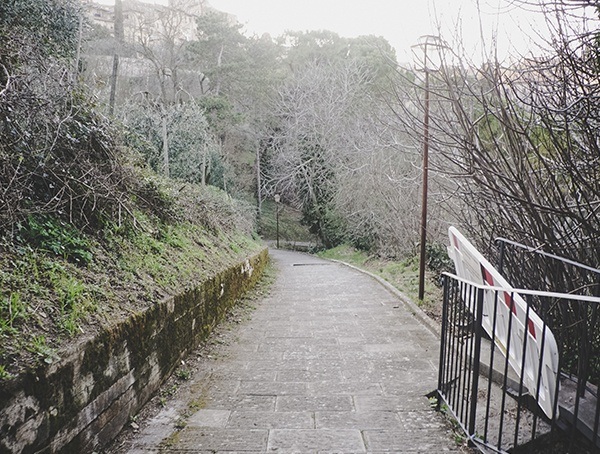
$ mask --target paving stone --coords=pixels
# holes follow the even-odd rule
[[[161,410],[158,415],[154,418],[154,422],[163,425],[167,425],[173,423],[179,416],[176,409],[173,407],[168,407]]]
[[[341,371],[337,369],[315,370],[302,370],[290,369],[288,370],[282,370],[277,372],[277,381],[319,382],[331,380],[337,383],[342,382],[342,376]]]
[[[402,411],[396,413],[399,423],[399,427],[409,430],[424,429],[430,430],[433,434],[437,431],[446,431],[448,427],[446,421],[438,417],[439,416],[433,409],[425,411]]]
[[[215,409],[238,410],[242,409],[246,410],[265,411],[274,411],[276,398],[275,396],[266,396],[227,394],[211,394],[206,397],[206,409]]]
[[[331,347],[332,346],[337,345],[337,340],[333,338],[323,339],[310,336],[307,337],[303,336],[299,336],[295,337],[267,337],[262,341],[261,346],[270,346],[271,348],[280,347],[284,348],[295,347],[293,348],[304,346],[308,347],[323,346]]]
[[[272,337],[277,338],[281,338],[297,336],[300,337],[306,336],[314,338],[310,332],[310,330],[305,327],[298,327],[290,326],[288,321],[284,324],[278,326],[272,323],[269,324],[270,328],[269,330],[265,332],[264,338]]]
[[[242,382],[239,391],[240,393],[250,395],[259,395],[278,396],[289,395],[306,394],[307,388],[307,384],[298,382],[251,382]]]
[[[340,352],[340,357],[346,360],[353,362],[369,360],[376,360],[383,359],[381,360],[392,359],[400,359],[401,357],[399,352],[395,351],[376,351],[354,350],[346,350]]]
[[[220,379],[222,380],[211,380],[207,383],[207,387],[211,393],[224,394],[235,394],[240,386],[240,381],[238,380]]]
[[[391,343],[383,343],[381,344],[367,344],[363,346],[363,350],[367,352],[374,353],[404,352],[414,352],[415,349],[413,344]]]
[[[260,301],[250,320],[238,326],[237,340],[223,347],[223,353],[204,360],[203,369],[193,373],[192,400],[202,398],[203,408],[190,416],[184,429],[170,437],[169,449],[160,451],[160,442],[172,433],[179,414],[165,414],[147,426],[142,437],[133,443],[129,454],[161,452],[212,453],[300,453],[305,454],[419,452],[430,454],[459,451],[443,417],[432,410],[425,395],[436,387],[439,340],[407,310],[405,305],[372,278],[349,268],[306,255],[284,251],[273,251],[272,255],[280,271],[269,296]],[[178,408],[189,409],[185,403]]]
[[[311,350],[311,346],[306,344],[302,345],[301,344],[297,345],[291,345],[287,343],[283,344],[266,344],[262,343],[258,348],[258,352],[275,351],[281,352],[296,351],[300,351],[307,352]]]
[[[437,385],[437,374],[429,376],[425,374],[421,376],[417,374],[408,373],[398,377],[398,380],[386,381],[385,380],[380,383],[384,394],[389,395],[396,395],[401,396],[406,395],[408,389],[412,393],[420,395],[426,395],[434,391]]]
[[[353,336],[348,335],[337,337],[337,340],[343,350],[352,348],[356,348],[357,345],[361,345],[365,343],[366,339],[361,335],[355,333]]]
[[[361,381],[331,381],[313,382],[308,383],[308,392],[315,395],[325,395],[330,394],[335,395],[339,394],[356,395],[383,395],[383,389],[380,383]]]
[[[368,451],[387,451],[407,453],[417,452],[424,453],[447,452],[458,451],[458,447],[452,438],[451,433],[439,432],[435,432],[428,430],[368,430],[362,431]]]
[[[243,355],[244,360],[249,362],[256,361],[276,361],[284,359],[284,352],[280,351],[257,351],[253,352],[244,352]]]
[[[239,370],[234,372],[224,373],[220,371],[216,371],[212,376],[212,380],[224,380],[233,379],[241,381],[259,381],[263,382],[268,381],[275,381],[277,376],[277,372],[273,370],[258,370],[250,369],[248,370]]]
[[[260,451],[265,452],[267,447],[268,435],[268,430],[240,430],[234,429],[198,428],[187,428],[182,430],[177,438],[174,448],[181,450],[193,450],[218,451],[222,450],[233,451]]]
[[[281,370],[296,369],[303,370],[308,369],[309,363],[307,360],[267,361],[258,360],[247,363],[250,370],[252,370],[255,372],[276,372]]]
[[[341,358],[340,352],[335,350],[327,350],[315,351],[312,350],[308,351],[287,351],[283,352],[283,358],[286,360],[295,360],[299,359],[314,360],[321,360],[325,359],[327,360],[334,359],[336,360]]]
[[[276,411],[293,412],[298,411],[302,412],[307,411],[323,411],[327,410],[334,411],[348,411],[355,410],[351,396],[344,395],[336,396],[312,396],[282,396],[277,398]]]
[[[239,372],[247,370],[248,362],[243,360],[239,359],[228,358],[227,361],[219,360],[212,360],[206,363],[205,366],[209,372],[209,377],[216,372],[220,374],[225,377],[230,377],[234,375]]]
[[[270,433],[268,445],[269,452],[293,452],[302,453],[313,450],[333,450],[344,453],[353,452],[366,452],[365,446],[360,431],[356,430],[274,430]]]
[[[226,410],[218,410],[204,409],[198,411],[188,418],[187,422],[187,426],[202,427],[226,427],[232,411]]]
[[[267,412],[245,411],[236,411],[232,413],[227,425],[228,428],[244,429],[248,428],[261,429],[313,429],[315,426],[314,417],[312,412]]]
[[[399,420],[396,412],[379,411],[363,412],[348,412],[337,411],[333,412],[316,412],[315,417],[316,429],[356,429],[360,430],[373,429],[391,429],[396,430],[399,425]]]
[[[367,396],[361,395],[353,397],[357,411],[391,411],[396,412],[410,410],[427,410],[429,406],[429,402],[426,396],[419,395],[408,394],[403,396]]]
[[[308,359],[304,360],[307,370],[316,372],[337,370],[338,371],[348,369],[356,370],[361,368],[357,367],[357,363],[356,362],[344,359],[338,359],[332,358],[328,359],[318,358]]]

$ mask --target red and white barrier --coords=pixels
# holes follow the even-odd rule
[[[553,334],[531,307],[527,310],[527,304],[524,300],[503,277],[455,227],[449,227],[450,246],[448,248],[449,256],[453,259],[457,276],[484,288],[484,295],[482,325],[504,356],[508,355],[509,364],[522,379],[531,396],[537,399],[538,405],[549,418],[553,419],[557,386],[559,354],[557,344]],[[474,314],[476,310],[475,297],[469,299],[464,295],[465,303]],[[528,336],[525,352],[525,361],[523,359],[525,336]],[[540,364],[542,371],[538,375]]]

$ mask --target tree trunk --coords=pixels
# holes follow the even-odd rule
[[[262,200],[261,177],[260,154],[260,146],[261,145],[257,144],[256,149],[256,178],[257,188],[258,210],[258,217],[260,218],[262,211]]]
[[[74,70],[74,78],[76,79],[78,76],[80,71],[81,49],[83,33],[83,14],[79,18],[79,25],[78,36],[76,56]]]
[[[119,61],[119,56],[116,52],[113,57],[113,63],[112,72],[110,80],[110,86],[109,109],[109,116],[112,116],[114,113],[115,102],[117,82]]]
[[[169,178],[169,150],[168,137],[167,118],[167,114],[163,109],[162,118],[162,139],[163,145],[162,149],[163,159],[163,171],[165,176]]]
[[[124,40],[124,32],[123,11],[122,0],[115,0],[115,5],[114,14],[115,12],[114,25],[115,51],[113,58],[113,66],[110,81],[109,113],[111,117],[114,113],[115,102],[116,94],[118,73],[120,48]]]
[[[215,95],[218,96],[220,92],[221,76],[222,56],[224,51],[224,44],[222,44],[220,50],[217,60],[217,78],[215,91]]]
[[[203,147],[202,161],[201,166],[201,182],[202,186],[206,186],[206,158],[207,148],[206,143]]]

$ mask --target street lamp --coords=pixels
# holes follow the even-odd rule
[[[423,49],[424,58],[423,63],[423,70],[425,74],[424,87],[425,93],[423,127],[423,160],[422,183],[421,225],[420,234],[420,258],[418,299],[423,301],[424,297],[425,268],[426,256],[427,209],[428,193],[429,146],[429,126],[430,94],[429,77],[430,69],[428,66],[431,56],[428,56],[428,47],[431,47],[439,51],[439,49],[448,48],[439,37],[430,35],[420,37],[421,42],[415,46]]]
[[[276,203],[276,246],[278,250],[279,248],[279,210],[280,196],[279,194],[275,194],[274,199]]]

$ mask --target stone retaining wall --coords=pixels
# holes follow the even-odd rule
[[[112,440],[129,420],[149,399],[180,362],[184,355],[204,340],[239,297],[256,283],[268,261],[268,253],[266,249],[253,257],[220,273],[191,290],[157,304],[108,329],[69,352],[62,352],[61,360],[0,384],[0,453],[90,453]]]

